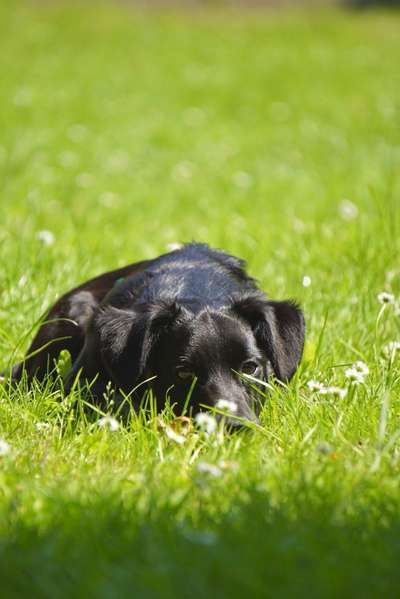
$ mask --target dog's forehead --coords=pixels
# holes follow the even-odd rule
[[[235,357],[239,359],[243,356],[250,355],[258,351],[253,333],[249,325],[237,318],[222,311],[205,310],[194,316],[189,325],[189,335],[187,347],[187,351],[194,357],[199,357],[203,354],[206,359],[210,360],[214,358],[220,361],[222,357],[228,360]]]

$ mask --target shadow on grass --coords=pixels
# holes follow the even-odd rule
[[[376,504],[338,518],[335,503],[325,502],[313,508],[303,501],[294,514],[291,509],[274,508],[265,496],[260,494],[201,528],[179,521],[171,511],[158,511],[157,516],[140,516],[113,501],[96,503],[59,505],[47,524],[30,525],[9,521],[9,533],[2,536],[0,566],[2,597],[138,597],[142,598],[219,597],[393,597],[398,596],[400,548],[400,516],[392,506]]]

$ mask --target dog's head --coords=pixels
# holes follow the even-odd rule
[[[304,340],[304,320],[301,310],[293,303],[288,301],[280,302],[269,301],[260,293],[255,292],[231,298],[230,304],[217,309],[205,308],[194,310],[191,303],[179,303],[173,300],[147,304],[138,304],[128,311],[109,306],[103,309],[94,320],[103,364],[113,382],[127,394],[141,381],[155,375],[152,386],[159,402],[163,402],[167,393],[181,406],[191,389],[192,393],[190,403],[194,412],[199,411],[201,405],[215,406],[220,399],[227,399],[236,405],[235,415],[252,419],[252,398],[239,373],[245,373],[265,381],[272,374],[282,381],[288,381],[293,375],[301,358]]]

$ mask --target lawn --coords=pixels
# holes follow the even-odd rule
[[[117,4],[70,5],[5,1],[0,7],[0,180],[1,184],[0,363],[4,368],[23,356],[43,311],[65,291],[97,273],[164,252],[173,243],[196,239],[243,257],[262,288],[274,299],[296,298],[306,311],[307,341],[303,363],[289,387],[273,384],[267,395],[259,429],[230,435],[189,430],[180,444],[166,434],[170,412],[161,419],[140,413],[114,431],[101,427],[93,410],[83,410],[79,395],[64,399],[56,387],[11,390],[0,384],[0,580],[2,597],[190,598],[398,597],[400,580],[400,352],[391,342],[400,341],[400,59],[399,13],[298,12],[239,12],[208,9],[183,13],[139,12]],[[359,360],[369,368],[360,384],[350,383],[348,370]],[[319,381],[324,393],[309,381]]]

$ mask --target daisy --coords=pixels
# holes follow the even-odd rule
[[[393,341],[389,343],[383,348],[383,350],[384,354],[388,356],[394,356],[395,353],[400,350],[400,341]]]
[[[225,411],[232,413],[235,413],[237,410],[237,405],[235,402],[228,400],[221,399],[217,401],[216,406],[217,409]]]
[[[117,420],[111,416],[107,415],[99,419],[98,424],[98,426],[102,429],[107,429],[111,431],[115,431],[119,429],[119,424]]]
[[[347,393],[347,389],[336,386],[329,386],[324,389],[321,393],[327,395],[331,395],[339,399],[343,399],[346,397]]]
[[[367,365],[362,361],[357,361],[353,364],[353,368],[363,375],[364,376],[368,375],[369,373],[369,369]]]
[[[349,221],[353,220],[357,218],[359,212],[358,207],[354,203],[347,199],[343,199],[339,205],[339,212],[341,217],[345,220]]]
[[[195,417],[195,421],[198,427],[204,432],[208,435],[210,435],[215,431],[217,426],[217,422],[215,418],[209,414],[203,412],[199,412]]]
[[[213,464],[208,463],[208,462],[201,461],[197,464],[197,468],[198,472],[208,474],[214,477],[218,477],[222,475],[222,470],[217,466]]]
[[[307,386],[311,391],[322,392],[325,390],[323,383],[313,379],[312,379],[307,382]]]
[[[43,243],[44,245],[49,246],[54,244],[55,238],[54,234],[50,231],[46,230],[42,230],[37,232],[36,237],[39,241]]]
[[[383,291],[384,292],[380,292],[377,296],[378,301],[382,304],[395,304],[395,298],[393,294]]]
[[[239,469],[239,465],[238,463],[234,461],[224,460],[223,459],[218,461],[218,467],[222,470],[230,470],[236,473]]]
[[[350,383],[356,384],[360,384],[364,383],[364,379],[365,377],[360,371],[353,367],[346,369],[345,374],[346,378],[348,379]]]
[[[183,444],[186,440],[184,436],[180,434],[175,432],[172,428],[168,427],[165,428],[165,433],[168,438],[178,444]]]
[[[3,456],[9,453],[11,449],[11,448],[8,442],[7,443],[4,439],[0,439],[0,456]]]
[[[47,430],[50,429],[50,424],[47,422],[43,422],[39,421],[35,423],[35,427],[37,431]]]

